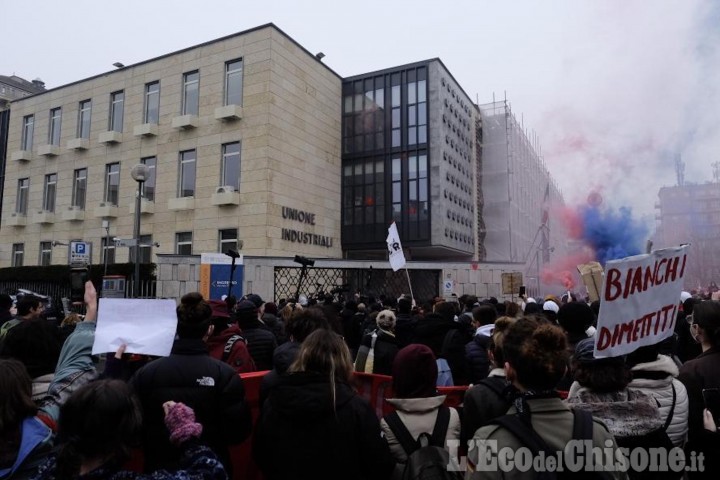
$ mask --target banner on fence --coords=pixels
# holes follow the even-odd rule
[[[687,246],[682,246],[607,262],[598,322],[594,356],[598,358],[616,357],[630,353],[640,347],[657,343],[672,335],[674,330],[687,260]]]
[[[228,295],[231,274],[232,260],[230,256],[220,253],[201,253],[200,278],[200,292],[205,299],[222,299],[223,296]],[[232,282],[233,282],[231,292],[238,299],[242,297],[242,286],[244,269],[243,264],[243,255],[236,259],[236,268]]]

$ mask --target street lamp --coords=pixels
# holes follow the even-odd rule
[[[139,258],[140,231],[141,211],[142,187],[149,174],[149,166],[142,164],[136,164],[131,171],[131,176],[138,184],[136,195],[134,230],[134,238],[135,242],[134,253],[134,264],[133,298],[138,298],[139,294],[140,273]]]

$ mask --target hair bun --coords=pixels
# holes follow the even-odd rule
[[[567,342],[565,333],[558,327],[549,324],[545,324],[538,327],[533,334],[533,339],[543,351],[553,352],[567,349]]]
[[[184,295],[181,299],[181,305],[188,307],[194,307],[201,303],[204,300],[202,295],[198,292],[192,292]]]

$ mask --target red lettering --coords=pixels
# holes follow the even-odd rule
[[[660,262],[656,264],[655,283],[655,285],[660,285],[665,282],[664,281],[664,276],[661,275],[662,264],[667,263],[667,259],[663,258]]]
[[[622,343],[623,334],[626,338],[626,343],[632,343],[632,337],[634,320],[626,323],[621,324],[620,327],[619,343]]]
[[[643,321],[644,317],[633,322],[634,324],[632,339],[633,342],[637,342],[638,338],[642,338],[642,336],[639,331]]]
[[[604,350],[609,347],[612,339],[612,336],[608,328],[604,327],[601,327],[598,333],[598,341],[596,347],[598,351]]]
[[[681,268],[680,274],[680,278],[683,278],[684,274],[684,271],[686,263],[687,255],[683,255],[682,267]]]
[[[642,292],[643,290],[642,267],[637,267],[634,272],[631,285],[629,292],[625,294],[623,298],[627,298],[627,296],[631,295],[638,292]]]
[[[675,281],[677,274],[677,269],[679,261],[679,257],[675,257],[674,259],[668,261],[666,271],[665,278],[669,281]]]
[[[605,293],[605,301],[613,301],[618,298],[619,298],[622,293],[622,286],[620,282],[621,273],[618,269],[612,268],[607,272],[606,278]]]
[[[643,291],[644,291],[651,287],[655,285],[655,277],[656,271],[652,269],[648,266],[645,271],[645,275],[643,287]]]
[[[628,269],[625,282],[625,287],[623,293],[623,297],[621,298],[625,299],[629,296],[630,288],[630,287],[632,280],[633,275],[632,274],[632,269]]]

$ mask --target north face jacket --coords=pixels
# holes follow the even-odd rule
[[[216,452],[225,466],[230,467],[228,445],[239,444],[249,436],[251,428],[250,412],[245,400],[245,389],[241,379],[232,367],[208,355],[207,347],[201,339],[178,339],[174,343],[170,356],[156,360],[143,367],[132,377],[130,382],[139,397],[143,412],[144,435],[143,442],[146,472],[163,468],[176,469],[182,452],[170,443],[164,421],[163,403],[170,400],[184,403],[195,411],[197,421],[203,425],[201,440]]]

